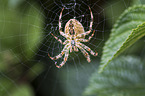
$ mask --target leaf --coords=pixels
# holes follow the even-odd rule
[[[23,84],[17,84],[16,86],[16,82],[9,77],[7,77],[4,73],[3,75],[0,71],[0,96],[34,96],[33,90],[30,85],[26,84],[27,83]]]
[[[23,0],[8,0],[9,6],[13,8],[17,6],[21,3],[25,1]]]
[[[10,89],[14,88],[15,87],[13,83],[9,80],[6,78],[4,77],[6,76],[0,73],[0,96],[10,96],[10,92],[9,94]]]
[[[24,12],[24,11],[19,12],[18,10],[14,9],[10,10],[10,9],[8,6],[8,1],[6,0],[0,0],[0,9],[1,13],[0,18],[1,22],[0,23],[0,45],[0,70],[3,71],[9,70],[9,67],[20,62],[22,62],[30,60],[36,55],[36,51],[38,50],[38,46],[41,44],[43,33],[42,31],[43,19],[42,15],[38,14],[40,13],[40,10],[37,10],[38,5],[33,4],[35,5],[29,7],[25,13]],[[18,7],[17,9],[19,9]],[[23,16],[22,14],[23,12]],[[23,65],[22,67],[24,67]]]
[[[145,94],[145,66],[143,62],[137,57],[129,56],[123,56],[118,58],[117,58],[109,63],[109,64],[102,73],[99,73],[95,72],[92,76],[90,80],[90,82],[89,86],[85,91],[85,95],[90,95],[88,96],[92,95],[103,96],[144,96]]]
[[[18,88],[13,91],[11,95],[12,96],[34,96],[33,90],[32,89],[29,85],[25,84],[18,86]]]
[[[133,4],[135,5],[139,4],[137,5],[141,4],[145,4],[145,0],[132,0]]]
[[[43,37],[42,29],[43,19],[40,13],[40,10],[36,10],[35,8],[39,7],[35,5],[35,7],[30,7],[30,9],[27,14],[26,18],[22,18],[24,19],[22,21],[27,24],[22,25],[25,26],[26,26],[27,30],[28,31],[24,30],[24,34],[25,33],[28,35],[24,37],[23,40],[24,46],[23,46],[25,53],[26,57],[29,58],[33,57],[36,53],[34,53],[38,50],[38,46],[41,44]]]
[[[125,12],[121,15],[119,19],[116,23],[113,28],[109,39],[105,44],[104,48],[103,49],[103,54],[101,60],[101,65],[99,71],[100,72],[102,72],[106,65],[112,60],[124,51],[129,47],[132,45],[138,40],[144,36],[145,36],[145,23],[142,22],[145,22],[145,5],[137,5],[139,6],[130,7],[129,9],[125,10]]]

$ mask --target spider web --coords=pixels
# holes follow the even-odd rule
[[[81,22],[84,27],[85,30],[89,30],[91,15],[90,17],[90,12],[87,4],[86,3],[81,1],[81,4],[79,1],[78,3],[74,1],[72,3],[71,1],[66,3],[64,3],[60,1],[54,1],[54,4],[57,6],[53,6],[51,9],[47,10],[48,12],[48,17],[47,19],[51,21],[47,23],[45,28],[48,28],[48,37],[45,37],[49,39],[45,42],[47,44],[43,45],[48,47],[47,54],[49,51],[50,56],[55,56],[59,54],[62,50],[64,46],[57,41],[50,33],[52,33],[63,41],[67,40],[59,34],[58,25],[58,19],[62,8],[64,7],[64,11],[62,17],[62,30],[64,30],[65,25],[69,19],[75,18],[76,19]],[[99,25],[104,24],[104,20],[103,22],[100,18],[99,20],[99,15],[101,16],[103,13],[103,9],[100,8],[96,6],[98,10],[101,10],[100,14],[96,9],[96,12],[95,12],[92,7],[94,17],[98,17],[96,18],[94,18],[96,22],[94,22],[94,25],[93,30],[96,30],[95,35],[90,42],[86,43],[87,46],[92,46],[91,49],[95,51],[100,45],[104,39],[104,28],[103,31],[101,27],[99,31]],[[83,56],[79,56],[81,55],[81,52],[73,52],[73,53],[69,55],[69,60],[74,60]],[[63,59],[64,58],[60,59],[60,62],[56,60],[55,63],[57,62],[59,65]],[[101,33],[101,36],[97,37],[98,33],[100,35],[99,33]],[[53,16],[54,19],[52,19]],[[73,61],[69,61],[72,62],[74,62]],[[86,37],[87,38],[89,35]],[[79,61],[81,60],[80,58]],[[77,63],[78,59],[76,62]],[[51,17],[50,15],[51,13]],[[49,18],[50,16],[51,18]]]
[[[57,93],[54,92],[60,93],[56,90],[58,89],[54,87],[54,83],[58,88],[58,84],[60,88],[64,86],[63,92],[64,91],[69,87],[71,91],[76,86],[72,86],[73,82],[74,81],[75,81],[80,89],[81,89],[82,85],[79,84],[80,80],[84,78],[80,78],[81,74],[85,73],[87,78],[88,77],[90,72],[96,68],[97,68],[97,62],[100,55],[100,54],[96,57],[91,56],[91,58],[92,62],[89,64],[86,59],[80,51],[78,52],[73,52],[70,54],[68,59],[64,66],[60,69],[55,68],[55,64],[57,63],[58,65],[63,61],[63,57],[57,60],[52,60],[47,56],[48,52],[51,56],[55,56],[59,54],[62,50],[64,46],[57,41],[51,34],[52,33],[63,41],[67,40],[62,36],[59,34],[59,30],[58,21],[62,8],[64,8],[64,10],[62,14],[62,30],[64,31],[65,24],[66,24],[68,20],[74,18],[78,20],[83,26],[86,32],[87,30],[88,32],[91,20],[90,11],[88,7],[89,5],[93,13],[94,19],[93,28],[92,32],[94,30],[96,31],[94,36],[93,37],[90,42],[85,43],[85,45],[89,46],[93,51],[98,51],[101,47],[101,45],[104,40],[104,28],[105,20],[104,22],[105,17],[101,18],[99,18],[103,16],[104,9],[96,4],[91,4],[91,2],[79,1],[81,2],[76,1],[72,1],[66,2],[67,1],[56,0],[51,3],[51,1],[43,2],[39,2],[44,10],[46,13],[46,26],[44,27],[46,31],[45,39],[43,43],[43,47],[39,49],[39,54],[38,58],[41,58],[41,56],[45,56],[47,60],[48,60],[46,64],[50,64],[48,62],[53,65],[45,65],[49,67],[44,74],[48,79],[44,79],[40,81],[44,82],[46,80],[50,81],[52,80],[56,80],[54,81],[53,82],[52,87],[55,88],[52,92],[53,95]],[[55,77],[48,77],[52,74],[50,72],[54,70],[57,72],[56,76],[59,80],[55,79],[51,79]],[[41,87],[44,86],[42,82],[37,88],[37,90],[41,90]],[[91,70],[87,70],[88,67],[92,68],[91,69]],[[91,34],[86,37],[87,39]],[[48,85],[52,86],[50,84],[50,83]],[[83,81],[86,82],[86,80]],[[67,94],[70,92],[66,93]]]
[[[39,0],[35,1],[31,0],[14,0],[16,1],[11,0],[6,2],[0,0],[3,6],[0,7],[2,15],[1,14],[0,21],[1,25],[0,30],[0,48],[1,64],[0,79],[1,81],[0,86],[3,92],[2,95],[6,95],[11,96],[11,92],[9,86],[13,86],[16,90],[20,89],[20,82],[33,85],[35,92],[38,96],[81,96],[81,95],[88,83],[88,79],[93,71],[97,69],[100,60],[102,48],[105,40],[109,31],[112,26],[105,26],[108,24],[112,25],[119,15],[115,13],[114,8],[121,3],[124,9],[128,7],[130,3],[122,0],[115,1],[111,0],[111,2],[104,0],[85,0],[81,1],[75,0]],[[96,50],[98,52],[98,56],[92,56],[88,51],[92,62],[88,63],[85,57],[79,49],[79,52],[74,52],[70,53],[67,61],[63,67],[59,69],[55,66],[56,62],[59,65],[63,61],[63,57],[56,60],[51,60],[48,56],[48,52],[52,56],[56,56],[61,52],[65,45],[60,44],[51,34],[52,33],[57,37],[63,41],[67,40],[59,34],[59,26],[58,22],[61,10],[64,8],[62,15],[62,29],[64,33],[64,29],[65,25],[70,19],[74,18],[78,20],[83,26],[85,31],[88,31],[89,29],[91,17],[89,7],[91,8],[93,14],[94,20],[93,24],[92,31],[95,30],[95,34],[89,42],[83,43],[94,51]],[[17,4],[15,2],[21,6],[20,10],[16,10],[19,8],[13,8]],[[105,13],[106,9],[112,15],[108,17],[108,13]],[[85,38],[88,38],[92,33],[91,33]],[[6,9],[5,5],[10,6]],[[17,15],[10,15],[14,13]],[[31,83],[25,83],[27,82],[33,82]]]

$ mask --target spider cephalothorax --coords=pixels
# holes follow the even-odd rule
[[[66,62],[68,58],[70,52],[71,53],[73,51],[80,51],[77,49],[81,49],[80,50],[86,58],[88,62],[92,61],[90,59],[90,55],[88,53],[89,51],[91,55],[96,56],[97,56],[98,53],[93,51],[87,46],[80,42],[87,42],[91,40],[91,39],[94,35],[95,29],[93,32],[91,36],[90,35],[88,39],[85,39],[85,37],[87,34],[88,36],[90,32],[91,34],[93,22],[93,16],[90,6],[89,8],[91,16],[90,26],[89,27],[89,31],[86,31],[85,33],[84,28],[82,25],[79,21],[75,19],[71,19],[66,23],[65,28],[65,34],[62,30],[61,23],[62,20],[61,20],[63,9],[64,11],[64,7],[62,10],[59,17],[59,29],[60,35],[61,35],[67,39],[63,42],[51,33],[51,35],[53,35],[55,39],[59,41],[61,44],[65,45],[62,51],[61,52],[61,53],[54,57],[52,57],[48,54],[49,57],[53,60],[55,60],[60,58],[64,55],[65,55],[64,58],[64,59],[60,65],[57,65],[56,63],[56,67],[61,68]]]

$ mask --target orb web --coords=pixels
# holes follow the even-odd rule
[[[40,94],[45,93],[45,94],[49,93],[49,95],[54,96],[57,94],[57,91],[66,92],[66,96],[70,96],[69,92],[73,96],[77,96],[81,94],[88,83],[88,79],[93,71],[96,70],[100,60],[102,48],[105,40],[105,34],[111,30],[106,28],[106,24],[110,24],[114,22],[118,17],[113,9],[115,5],[116,7],[120,2],[127,9],[128,3],[123,0],[119,0],[112,3],[108,2],[104,0],[69,0],[39,0],[35,1],[31,0],[23,0],[18,2],[20,7],[12,8],[16,4],[11,0],[7,2],[0,0],[1,4],[4,4],[0,8],[2,14],[0,17],[0,22],[1,26],[0,29],[0,53],[1,65],[6,65],[1,68],[0,75],[0,80],[6,79],[9,83],[0,83],[1,88],[5,91],[4,95],[7,94],[8,96],[12,93],[9,90],[8,84],[14,86],[14,88],[18,89],[20,88],[19,83],[22,82],[31,82],[34,87],[35,91]],[[85,31],[88,31],[89,29],[91,17],[89,7],[91,8],[94,17],[92,31],[86,38],[88,38],[92,33],[95,29],[95,34],[89,42],[83,43],[93,50],[98,52],[98,56],[92,56],[88,51],[92,62],[88,63],[85,57],[80,50],[78,52],[74,52],[70,53],[67,61],[63,67],[59,69],[55,66],[56,62],[59,65],[63,61],[63,57],[56,60],[51,60],[48,55],[48,52],[52,57],[59,54],[62,50],[65,47],[55,39],[51,34],[52,33],[57,37],[63,41],[67,39],[60,35],[59,30],[59,24],[58,24],[60,13],[64,7],[62,15],[62,31],[64,32],[65,25],[70,19],[74,18],[80,22],[83,26]],[[113,14],[109,18],[108,13],[105,13],[106,9],[109,13]],[[49,90],[49,92],[44,92],[44,90]],[[106,3],[110,6],[105,6]],[[4,6],[10,6],[7,8]]]
[[[104,38],[104,27],[105,22],[104,18],[103,20],[99,17],[103,16],[104,9],[100,6],[91,4],[87,4],[87,3],[83,1],[79,2],[74,1],[64,2],[57,0],[59,1],[54,1],[52,5],[51,4],[46,6],[42,5],[43,9],[45,6],[47,9],[46,16],[48,22],[45,23],[47,23],[45,27],[47,31],[46,35],[47,40],[44,42],[44,46],[48,47],[47,48],[47,50],[45,53],[48,58],[49,58],[47,54],[48,54],[49,52],[50,56],[55,56],[59,54],[62,50],[64,46],[55,39],[54,36],[51,35],[52,32],[53,34],[64,42],[67,39],[60,35],[59,30],[59,24],[58,24],[60,13],[62,10],[63,7],[64,9],[64,11],[62,13],[62,31],[65,32],[64,30],[65,25],[70,19],[74,18],[80,22],[83,26],[85,31],[88,31],[89,29],[91,18],[90,11],[88,6],[90,6],[91,9],[93,13],[94,19],[92,30],[92,32],[87,36],[85,37],[87,38],[92,34],[93,30],[95,30],[95,34],[94,35],[90,41],[85,43],[84,44],[88,46],[94,51],[98,51],[99,48],[101,43],[103,42]],[[82,56],[82,54],[79,49],[79,52],[73,52],[69,54],[69,60],[68,58],[67,62],[73,62],[73,60],[76,60],[76,62],[81,60],[79,57],[86,58]],[[63,56],[62,58],[55,60],[53,60],[54,64],[56,63],[59,65],[63,60]],[[47,5],[50,2],[46,2]],[[47,8],[48,6],[50,8]],[[40,51],[42,51],[41,48]],[[99,54],[98,57],[100,56]],[[101,26],[102,24],[103,26]],[[91,57],[93,57],[92,55]],[[85,59],[81,59],[83,60]],[[95,10],[96,9],[98,10]],[[77,60],[78,59],[80,60]]]
[[[97,5],[99,4],[96,3],[100,1],[92,2],[78,1],[72,0],[68,1],[68,2],[60,0],[54,0],[53,2],[49,1],[43,2],[38,2],[41,4],[41,8],[44,9],[45,15],[46,20],[44,28],[45,35],[44,39],[45,39],[42,44],[43,48],[39,48],[39,52],[38,54],[41,61],[44,57],[46,60],[45,66],[47,66],[46,72],[44,74],[45,79],[43,78],[44,79],[39,81],[43,82],[37,87],[38,89],[36,90],[41,90],[41,86],[46,86],[42,83],[46,80],[50,81],[54,81],[52,87],[54,88],[52,94],[56,94],[57,90],[58,84],[62,88],[64,83],[64,86],[63,91],[67,90],[68,86],[70,88],[67,94],[73,90],[75,86],[72,86],[73,82],[76,82],[76,84],[79,89],[83,89],[82,86],[84,85],[80,84],[81,81],[79,80],[83,79],[86,84],[87,80],[84,79],[84,75],[85,73],[85,78],[89,77],[91,72],[97,68],[101,53],[102,43],[104,42],[105,20],[104,10],[103,6]],[[78,52],[74,52],[70,53],[67,61],[63,67],[59,69],[55,67],[56,62],[58,65],[63,61],[64,55],[63,57],[56,60],[51,60],[48,55],[48,53],[53,57],[61,53],[61,52],[64,47],[61,43],[56,40],[51,34],[52,33],[53,34],[64,42],[67,39],[60,35],[59,30],[59,17],[63,7],[64,9],[62,13],[62,31],[64,32],[65,28],[64,30],[65,25],[70,19],[74,18],[80,22],[83,26],[86,33],[89,29],[91,18],[89,7],[91,8],[93,15],[94,19],[93,23],[92,32],[87,36],[85,37],[87,38],[92,34],[93,30],[95,30],[95,34],[89,42],[83,43],[84,44],[89,47],[94,51],[96,50],[97,51],[99,55],[95,57],[96,56],[92,56],[88,51],[91,59],[91,63],[88,63],[85,57],[80,50]],[[50,76],[52,71],[54,71],[55,69],[56,78]],[[48,79],[45,78],[50,78]],[[48,85],[50,84],[49,82]]]

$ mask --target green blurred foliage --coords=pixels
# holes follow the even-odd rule
[[[145,0],[131,0],[133,1],[132,4],[135,5],[145,4]]]
[[[19,54],[23,52],[26,52],[27,57],[35,55],[33,54],[35,53],[30,50],[36,50],[38,45],[39,45],[42,39],[42,27],[43,19],[41,15],[40,14],[39,15],[40,11],[32,7],[35,6],[37,9],[37,7],[38,6],[34,5],[30,8],[27,10],[27,13],[23,13],[23,16],[22,13],[15,9],[9,9],[12,7],[9,7],[7,3],[5,4],[3,4],[7,1],[1,1],[2,3],[0,11],[1,11],[0,20],[1,20],[0,25],[1,33],[0,38],[2,38],[1,43],[1,51],[9,50],[11,49],[17,54]]]
[[[33,90],[32,89],[29,85],[25,84],[21,85],[19,85],[18,88],[17,88],[12,92],[11,96],[34,96]]]
[[[8,0],[8,2],[9,7],[14,8],[15,8],[21,4],[24,3],[25,0]],[[7,1],[7,0],[6,0],[6,1]]]
[[[31,89],[30,85],[26,84],[27,83],[20,84],[16,84],[16,82],[15,82],[9,78],[8,78],[5,76],[7,78],[0,78],[0,96],[34,96],[34,94],[32,88]],[[2,77],[2,75],[0,76]]]
[[[32,91],[33,91],[28,82],[29,81],[33,80],[37,76],[43,71],[43,67],[41,63],[36,63],[30,62],[34,60],[35,54],[37,52],[41,42],[43,38],[42,25],[43,27],[43,17],[40,15],[40,11],[38,5],[34,4],[27,6],[27,8],[22,8],[21,12],[20,10],[20,6],[19,5],[23,3],[28,3],[24,0],[0,0],[0,88],[0,96],[10,96],[8,95],[15,96],[34,96]],[[27,65],[31,66],[31,70],[29,69],[23,68]],[[13,70],[11,69],[16,68]],[[20,84],[23,83],[23,85]],[[25,64],[20,64],[23,63]]]
[[[144,62],[139,58],[141,57],[129,56],[124,56],[117,58],[109,63],[108,65],[102,73],[97,73],[97,72],[93,74],[90,80],[90,84],[88,88],[86,90],[84,94],[88,96],[93,96],[91,95],[98,96],[144,96],[145,92],[145,66]]]
[[[43,19],[41,15],[39,14],[40,12],[41,11],[34,9],[37,8],[37,5],[33,5],[31,8],[27,9],[26,8],[27,12],[22,14],[22,12],[20,12],[16,9],[11,8],[8,4],[7,0],[3,1],[2,0],[0,1],[1,6],[0,11],[1,12],[0,19],[1,20],[0,25],[0,36],[1,40],[0,43],[1,47],[0,48],[1,53],[0,56],[1,58],[0,62],[3,64],[0,64],[1,65],[0,69],[3,69],[2,65],[8,65],[3,63],[7,63],[9,62],[14,64],[20,62],[25,61],[32,58],[35,54],[35,51],[37,51],[40,44],[41,43],[43,34],[42,33],[42,27]],[[35,6],[35,8],[32,7]]]

